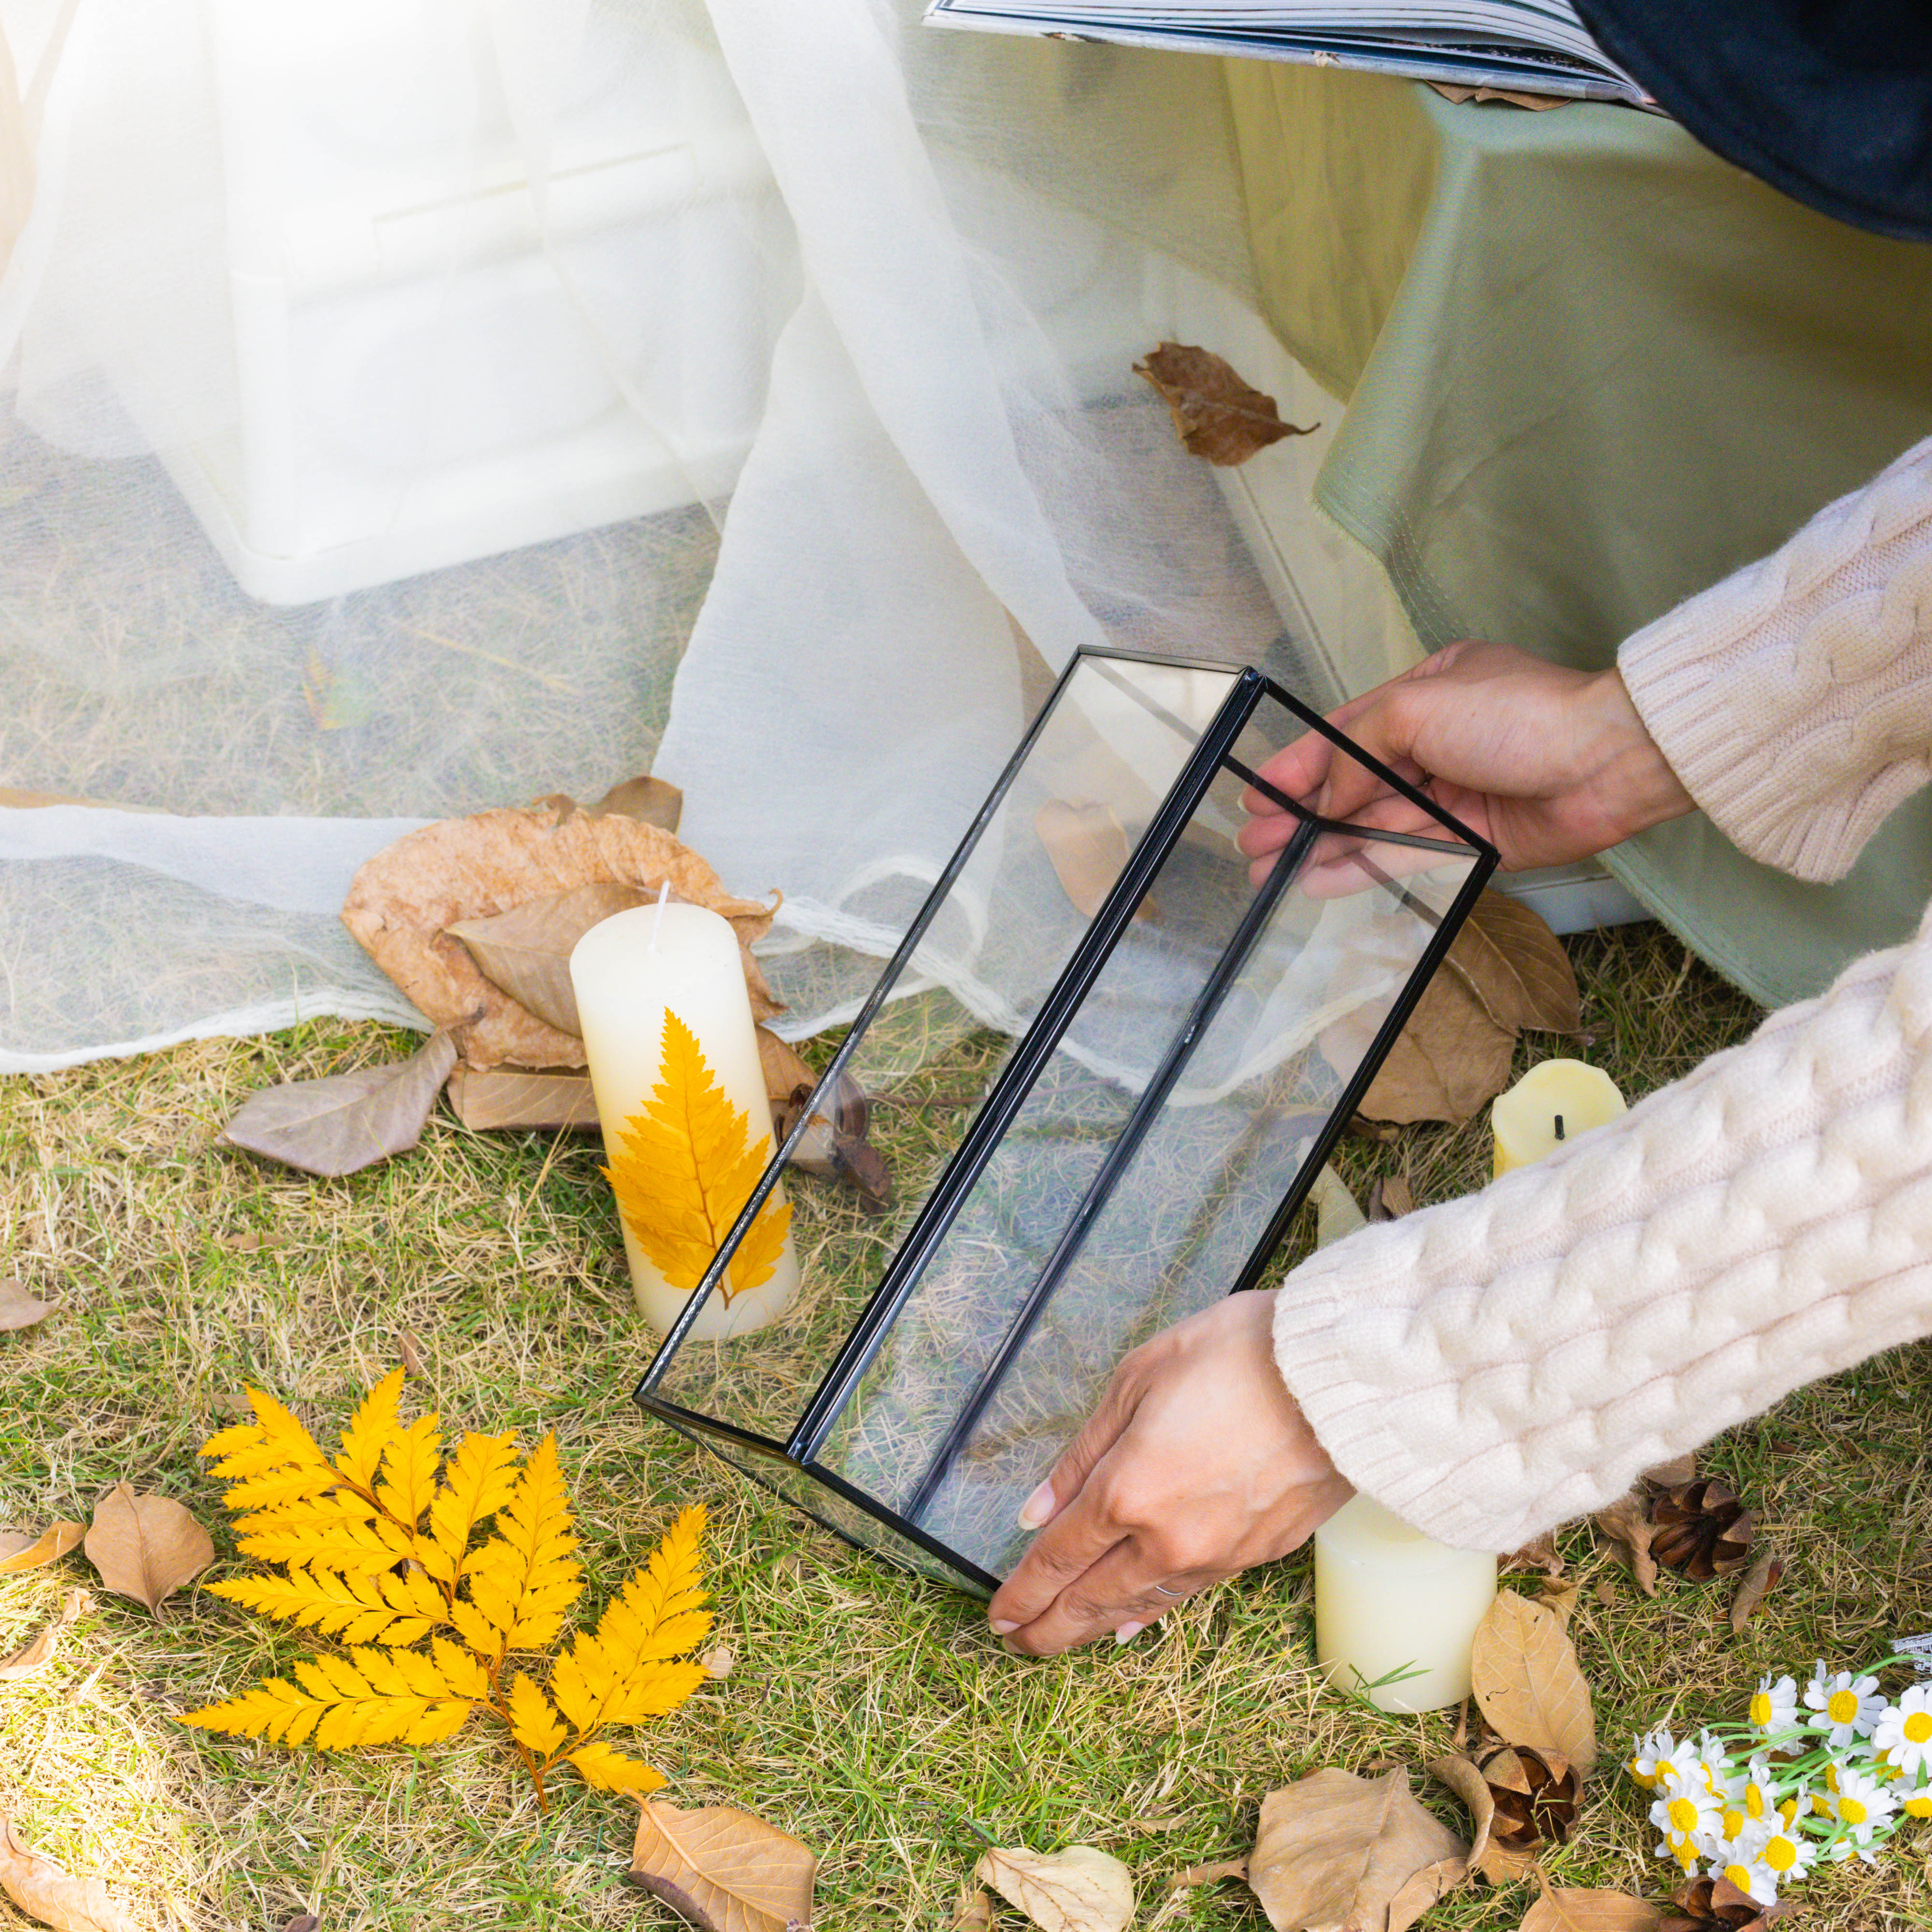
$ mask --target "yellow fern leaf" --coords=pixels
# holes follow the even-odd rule
[[[458,1691],[434,1662],[416,1652],[362,1648],[351,1658],[320,1658],[295,1664],[296,1683],[270,1678],[238,1698],[185,1714],[178,1720],[194,1727],[294,1744],[311,1741],[326,1749],[396,1742],[419,1744],[439,1742],[454,1734],[468,1716],[475,1700]]]
[[[620,1677],[647,1662],[674,1657],[691,1650],[709,1631],[712,1622],[708,1594],[702,1587],[703,1538],[707,1513],[700,1505],[683,1510],[621,1593],[608,1605],[597,1626],[596,1637],[612,1657]]]
[[[242,1552],[264,1562],[290,1565],[312,1565],[350,1575],[367,1575],[388,1568],[411,1553],[409,1539],[397,1526],[382,1520],[360,1523],[340,1516],[285,1520],[272,1516],[246,1533],[237,1525],[237,1546]]]
[[[422,1417],[391,1440],[383,1454],[383,1477],[375,1485],[376,1498],[393,1519],[414,1531],[434,1495],[442,1440],[437,1415],[431,1412]]]
[[[665,1714],[682,1706],[707,1679],[709,1675],[702,1664],[694,1661],[652,1663],[628,1676],[605,1706],[602,1722],[609,1725],[633,1724]]]
[[[228,1484],[254,1480],[292,1471],[307,1472],[313,1493],[321,1493],[337,1480],[337,1474],[305,1428],[291,1412],[262,1391],[251,1389],[247,1394],[256,1421],[220,1431],[203,1444],[200,1454],[213,1462],[214,1474]],[[244,1509],[256,1506],[245,1498],[229,1502],[231,1508]]]
[[[264,1576],[227,1580],[206,1586],[211,1592],[278,1621],[307,1625],[351,1645],[418,1643],[446,1618],[442,1595],[426,1577],[412,1572],[398,1576],[387,1570],[355,1576],[292,1567],[286,1576]]]
[[[432,1638],[430,1646],[433,1659],[452,1694],[479,1701],[487,1699],[489,1690],[488,1674],[482,1664],[472,1654],[447,1638],[438,1635]]]
[[[501,1635],[504,1649],[544,1648],[554,1640],[581,1588],[580,1568],[569,1555],[577,1547],[573,1520],[558,1462],[556,1438],[551,1434],[532,1452],[507,1502],[497,1513],[496,1532],[468,1559],[465,1586],[476,1608]]]
[[[317,1501],[331,1493],[336,1480],[334,1473],[325,1466],[285,1466],[230,1482],[224,1499],[230,1511],[242,1513],[280,1508],[290,1504]]]
[[[402,1432],[398,1412],[404,1385],[404,1370],[399,1366],[368,1394],[340,1438],[340,1450],[334,1466],[344,1477],[365,1492],[373,1491],[383,1456]]]
[[[494,1624],[477,1606],[459,1596],[449,1606],[448,1620],[469,1649],[478,1657],[494,1660],[501,1655],[506,1646],[506,1632]]]
[[[568,1754],[567,1760],[587,1784],[596,1789],[640,1794],[660,1788],[665,1781],[663,1775],[648,1765],[628,1757],[600,1741],[584,1744]]]
[[[620,1682],[608,1654],[594,1636],[580,1630],[575,1634],[570,1646],[556,1658],[551,1674],[549,1689],[560,1709],[580,1732],[590,1733],[604,1723],[605,1706],[616,1694]]]
[[[749,1145],[749,1117],[728,1100],[688,1026],[668,1009],[664,1018],[661,1077],[645,1112],[628,1120],[612,1168],[606,1169],[626,1222],[645,1253],[673,1288],[693,1289],[716,1254],[762,1173],[770,1151],[768,1138]],[[726,1300],[770,1278],[790,1226],[790,1204],[768,1201],[748,1232],[719,1290]]]
[[[464,1435],[429,1504],[429,1532],[421,1558],[430,1574],[452,1588],[463,1574],[470,1540],[479,1523],[506,1505],[514,1489],[516,1455],[512,1434],[487,1435],[472,1432]]]
[[[517,1672],[508,1699],[508,1712],[512,1736],[542,1762],[548,1762],[568,1738],[569,1727],[560,1718],[545,1693],[526,1673]]]

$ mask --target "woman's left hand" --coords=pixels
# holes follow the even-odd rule
[[[1238,1293],[1155,1336],[1123,1360],[1097,1411],[1021,1513],[1022,1524],[1042,1531],[988,1607],[992,1628],[1016,1651],[1052,1655],[1111,1632],[1124,1642],[1189,1594],[1294,1549],[1354,1492],[1318,1443],[1276,1369],[1272,1343],[1273,1292]]]

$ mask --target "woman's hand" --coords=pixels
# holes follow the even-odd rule
[[[1276,1370],[1272,1344],[1273,1293],[1238,1293],[1155,1336],[1123,1360],[1097,1411],[1022,1512],[1023,1526],[1046,1526],[988,1608],[992,1628],[1018,1651],[1051,1655],[1110,1632],[1124,1642],[1188,1594],[1295,1548],[1353,1493],[1310,1431]]]
[[[1507,646],[1464,640],[1332,713],[1330,721],[1366,750],[1498,848],[1506,869],[1562,863],[1596,853],[1648,826],[1690,810],[1693,802],[1646,729],[1616,669],[1595,675],[1562,669]],[[1327,818],[1391,830],[1430,833],[1432,822],[1370,770],[1311,731],[1262,765],[1259,774],[1278,790]],[[1292,838],[1297,821],[1264,795],[1251,789],[1244,801],[1252,817],[1238,839],[1258,886],[1275,853]],[[1321,848],[1304,883],[1316,895],[1354,889],[1366,881],[1338,842],[1324,868]]]

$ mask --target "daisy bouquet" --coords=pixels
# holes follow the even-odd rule
[[[1674,1860],[1686,1875],[1725,1879],[1767,1907],[1816,1866],[1856,1857],[1870,1864],[1908,1817],[1932,1817],[1932,1685],[1914,1684],[1892,1702],[1880,1690],[1878,1672],[1894,1663],[1925,1664],[1915,1649],[1883,1659],[1866,1671],[1828,1672],[1822,1660],[1802,1690],[1792,1676],[1762,1677],[1741,1725],[1710,1727],[1680,1742],[1664,1729],[1637,1741],[1625,1768],[1635,1782],[1654,1795],[1649,1817],[1663,1834],[1656,1855]]]

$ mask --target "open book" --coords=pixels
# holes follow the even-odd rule
[[[1600,50],[1566,0],[932,0],[925,18],[933,24],[1280,58],[1360,68],[1468,87],[1486,86],[1650,104],[1644,90]]]

